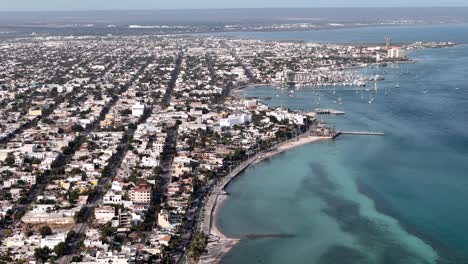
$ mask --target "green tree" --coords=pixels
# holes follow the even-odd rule
[[[36,261],[40,263],[44,263],[49,259],[51,252],[51,251],[48,247],[44,247],[42,248],[36,248],[34,252],[34,256]]]
[[[61,242],[55,246],[53,250],[54,253],[59,257],[60,257],[66,254],[67,246],[68,245],[64,242]]]
[[[71,205],[72,204],[76,203],[77,199],[79,198],[80,192],[78,189],[75,189],[71,191],[68,196],[68,201]]]
[[[72,261],[73,262],[81,262],[83,258],[82,256],[73,256]]]
[[[160,175],[162,173],[163,169],[161,166],[158,166],[154,167],[153,171],[153,175]]]
[[[70,230],[67,234],[66,241],[68,242],[70,241],[75,237],[76,233],[74,230]]]
[[[128,125],[128,129],[132,129],[133,130],[137,129],[137,125],[133,123],[131,123]]]
[[[43,227],[39,228],[39,232],[43,238],[47,236],[52,234],[52,230],[49,226],[45,225],[46,226],[41,226]]]
[[[116,234],[118,228],[112,227],[110,223],[105,224],[100,230],[101,236],[101,240],[106,240],[106,238],[115,234]]]
[[[202,232],[197,232],[194,236],[194,237],[191,243],[188,248],[188,254],[191,259],[195,262],[199,262],[198,261],[205,250],[207,245],[207,236]]]
[[[14,153],[9,152],[11,153],[8,153],[6,159],[5,158],[5,163],[9,166],[11,166],[15,164],[15,158],[13,154]]]
[[[75,132],[81,132],[85,129],[80,125],[78,124],[74,124],[72,127],[72,131]]]

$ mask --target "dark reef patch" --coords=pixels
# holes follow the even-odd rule
[[[309,166],[312,168],[309,177],[304,178],[302,188],[315,193],[325,202],[326,206],[322,211],[337,221],[341,229],[356,238],[358,248],[361,248],[363,252],[371,252],[371,255],[375,255],[381,264],[410,263],[426,264],[428,262],[421,256],[416,255],[400,243],[399,239],[390,229],[391,227],[385,225],[385,223],[363,216],[360,211],[360,207],[357,202],[343,198],[336,184],[332,182],[326,171],[322,166],[313,163]],[[343,253],[335,249],[328,250],[324,255],[321,263],[334,263],[326,260],[344,258],[337,263],[361,263],[360,261],[348,262],[343,262],[344,260],[349,261],[340,254],[348,254],[355,257],[358,256],[355,249],[347,249]],[[360,253],[361,257],[365,253]],[[335,256],[332,254],[339,254]]]

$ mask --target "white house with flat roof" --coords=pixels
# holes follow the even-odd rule
[[[146,106],[140,103],[137,103],[132,106],[132,116],[138,117],[143,115],[144,113],[145,107]]]

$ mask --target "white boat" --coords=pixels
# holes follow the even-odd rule
[[[397,75],[397,82],[395,86],[395,88],[399,88],[400,87],[399,82],[399,78]]]

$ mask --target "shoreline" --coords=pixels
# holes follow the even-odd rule
[[[208,235],[207,253],[203,254],[200,260],[200,263],[212,263],[210,264],[220,263],[225,256],[230,252],[232,248],[240,242],[242,238],[229,237],[220,230],[216,222],[216,218],[224,202],[228,199],[229,195],[224,189],[238,176],[246,169],[252,165],[257,164],[263,161],[271,158],[279,154],[298,147],[309,144],[333,139],[333,137],[327,137],[311,136],[306,133],[276,145],[273,149],[261,152],[250,158],[238,166],[228,175],[223,178],[212,190],[203,209],[204,211],[204,218],[201,224],[201,228],[204,233]]]

